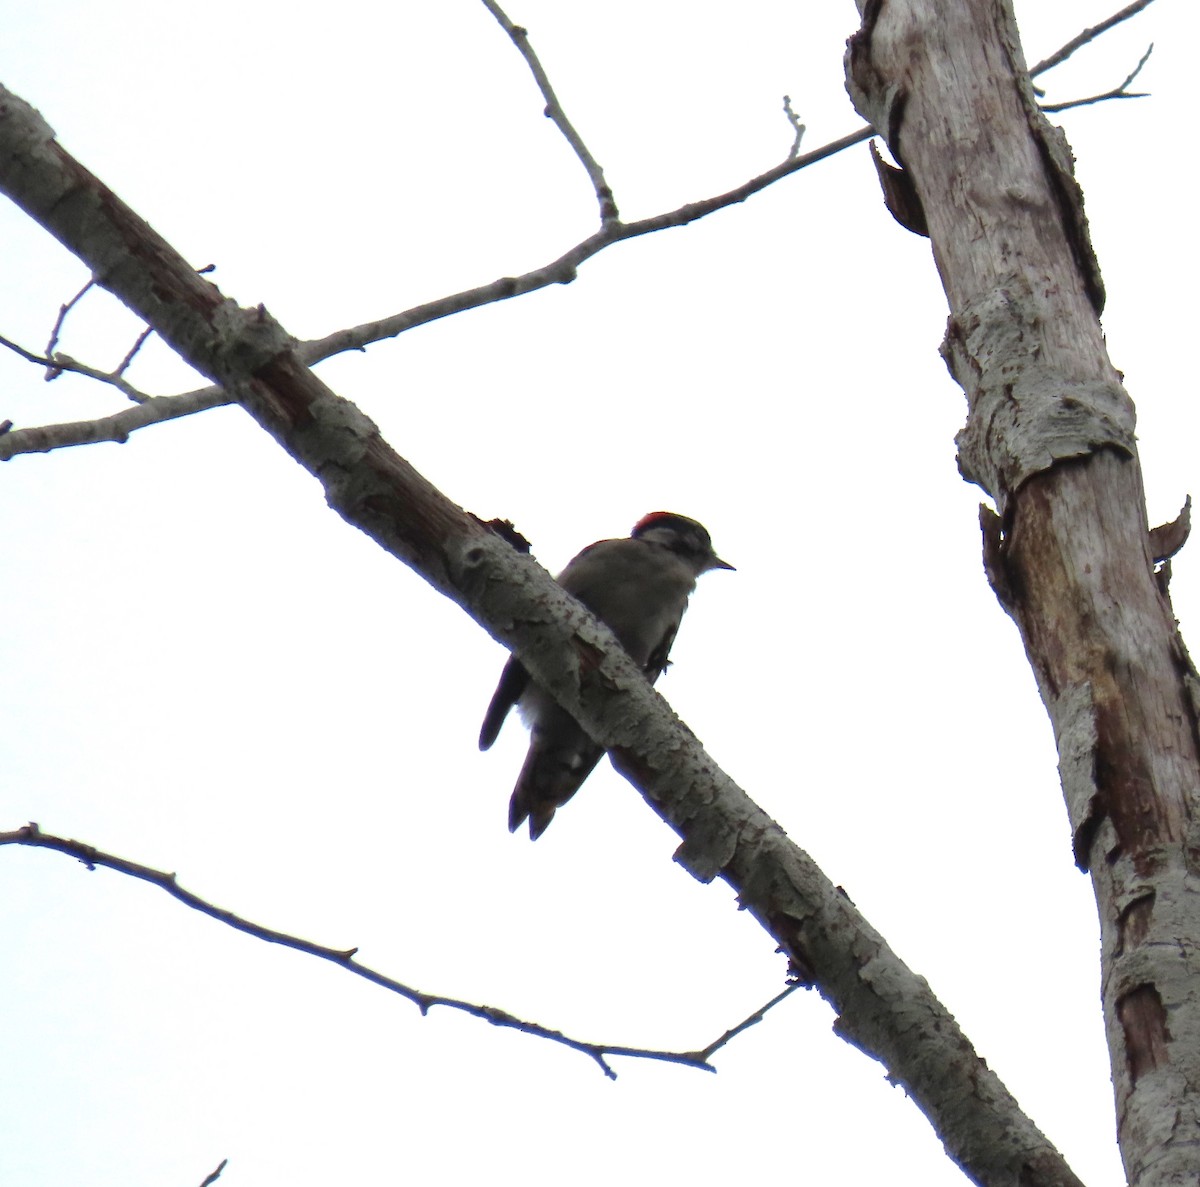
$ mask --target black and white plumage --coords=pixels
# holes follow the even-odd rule
[[[699,575],[709,570],[734,568],[714,553],[708,532],[698,522],[677,514],[656,511],[640,520],[628,538],[598,541],[581,551],[556,578],[560,584],[609,627],[652,684],[667,667],[669,652]],[[510,709],[515,703],[532,731],[531,745],[510,800],[509,827],[513,832],[528,818],[531,839],[539,837],[549,824],[557,808],[573,796],[604,754],[568,713],[531,679],[515,656],[508,660],[483,722],[479,744],[482,751],[492,746]]]

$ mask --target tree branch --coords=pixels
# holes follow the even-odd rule
[[[1029,70],[1030,77],[1036,77],[1063,63],[1078,50],[1112,28],[1136,15],[1148,7],[1152,0],[1136,0],[1097,25],[1084,30],[1048,57],[1042,60]]]
[[[200,1185],[200,1187],[209,1187],[219,1179],[228,1162],[228,1159],[222,1159],[215,1169],[207,1175]]]
[[[156,886],[187,907],[256,939],[279,945],[329,962],[415,1004],[424,1017],[436,1006],[458,1011],[498,1026],[563,1045],[592,1058],[610,1080],[618,1078],[607,1060],[614,1057],[628,1057],[673,1063],[714,1073],[717,1069],[710,1063],[711,1056],[744,1030],[761,1021],[765,1015],[800,986],[792,985],[705,1047],[688,1053],[583,1041],[493,1007],[415,989],[358,961],[357,948],[341,949],[332,948],[252,922],[210,902],[179,885],[176,874],[155,869],[99,850],[84,842],[43,833],[35,822],[12,831],[0,832],[0,846],[15,845],[45,849],[74,857],[92,871],[103,867]]]
[[[1132,93],[1126,89],[1140,73],[1151,55],[1154,47],[1152,43],[1142,56],[1134,69],[1122,83],[1106,92],[1086,98],[1067,101],[1061,103],[1040,105],[1042,113],[1055,113],[1077,107],[1098,103],[1104,101],[1148,97],[1147,93]]]
[[[761,1022],[769,1011],[782,1002],[798,989],[803,987],[801,983],[797,982],[791,984],[757,1011],[729,1030],[702,1050],[694,1054],[706,1061],[717,1051],[747,1029]]]
[[[792,107],[790,95],[783,95],[783,109],[786,117],[792,128],[794,137],[792,148],[789,154],[789,159],[793,159],[798,156],[806,127]]]
[[[358,350],[451,315],[529,293],[553,284],[570,284],[582,263],[614,244],[662,230],[681,227],[717,211],[742,202],[775,182],[874,136],[872,129],[864,128],[800,156],[789,159],[729,191],[630,223],[614,220],[549,263],[518,276],[507,277],[428,302],[380,320],[362,324],[296,345],[296,354],[308,367],[344,352]],[[0,462],[22,454],[47,452],[60,448],[104,442],[123,443],[138,429],[234,402],[232,397],[217,385],[175,395],[147,397],[140,393],[142,404],[98,419],[15,429],[0,441]],[[91,373],[79,364],[68,367],[122,388],[123,382],[102,372]],[[4,340],[0,341],[28,359],[42,364],[46,360]]]
[[[683,226],[717,211],[742,202],[781,179],[875,136],[869,125],[805,154],[798,154],[800,128],[785,97],[785,111],[797,135],[787,160],[729,191],[632,223],[622,223],[613,204],[610,219],[605,220],[605,200],[613,201],[600,169],[564,113],[523,29],[514,25],[492,0],[483,1],[528,61],[547,101],[547,112],[566,136],[596,186],[601,208],[602,228],[549,263],[515,277],[506,277],[419,305],[386,318],[343,329],[299,345],[296,354],[309,366],[344,352],[360,349],[445,317],[575,279],[579,265],[613,244],[662,230]],[[140,406],[96,419],[14,429],[0,435],[0,462],[24,454],[105,442],[122,444],[139,429],[234,402],[218,385],[175,395],[149,397],[122,380],[133,351],[115,373],[104,373],[67,358],[64,368],[115,386]],[[1138,0],[1104,22],[1083,32],[1029,72],[1033,77],[1062,62],[1083,45],[1145,8],[1152,0]],[[91,286],[92,281],[61,309],[47,354],[51,353],[66,314]],[[1046,109],[1055,110],[1116,97],[1132,97],[1111,93]],[[35,363],[47,361],[2,338],[0,342]]]
[[[484,5],[509,36],[529,67],[546,102],[545,115],[555,123],[583,166],[593,186],[599,206],[601,224],[615,222],[619,216],[618,208],[611,190],[607,184],[602,169],[566,115],[554,91],[547,75],[529,41],[527,29],[514,25],[495,0],[482,0]]]
[[[327,388],[296,353],[294,341],[264,308],[241,309],[195,272],[168,243],[56,143],[52,131],[24,101],[0,88],[0,189],[86,263],[107,288],[151,325],[191,365],[227,390],[277,443],[321,482],[331,507],[458,604],[518,657],[536,681],[556,697],[683,840],[675,858],[699,881],[723,878],[788,958],[797,979],[816,985],[838,1013],[838,1033],[885,1065],[941,1133],[951,1156],[980,1183],[1013,1183],[1018,1169],[1025,1187],[1078,1187],[1079,1181],[982,1059],[925,981],[912,972],[807,855],[710,758],[609,632],[537,565],[449,500],[391,448],[362,411]]]
[[[66,318],[72,310],[95,284],[94,278],[88,281],[67,303],[61,305],[45,351],[46,356],[52,355],[59,340],[59,336]]]
[[[144,404],[151,398],[124,379],[123,375],[137,351],[152,331],[147,329],[139,337],[136,343],[116,370],[112,372],[105,372],[78,361],[63,353],[41,356],[0,335],[0,345],[28,361],[45,367],[47,381],[57,378],[59,374],[66,372],[75,373],[115,387],[135,403]]]

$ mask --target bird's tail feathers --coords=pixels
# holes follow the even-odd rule
[[[593,743],[576,725],[573,737],[563,738],[561,730],[543,731],[535,727],[531,746],[511,797],[509,809],[509,830],[515,832],[528,818],[530,838],[535,841],[550,824],[557,808],[568,801],[587,778],[603,756],[604,750]]]

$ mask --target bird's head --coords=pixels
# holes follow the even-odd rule
[[[659,511],[644,516],[633,528],[630,536],[668,549],[677,554],[693,565],[697,574],[716,569],[734,570],[734,566],[724,561],[715,554],[708,531],[697,521],[675,513]]]

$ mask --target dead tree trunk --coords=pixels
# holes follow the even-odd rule
[[[878,162],[889,207],[910,228],[929,235],[951,312],[942,352],[968,399],[968,420],[959,438],[961,472],[991,495],[998,512],[983,511],[985,565],[994,590],[1019,629],[1055,731],[1077,862],[1092,875],[1103,934],[1102,992],[1123,1158],[1132,1185],[1196,1183],[1200,1169],[1200,907],[1196,682],[1155,561],[1171,548],[1151,546],[1134,435],[1134,410],[1108,357],[1098,317],[1104,296],[1065,139],[1037,110],[1008,0],[870,0],[847,55],[847,78],[853,101],[885,139],[901,171]],[[1048,986],[1051,1008],[1088,1008],[1082,1003],[1056,1003]]]

